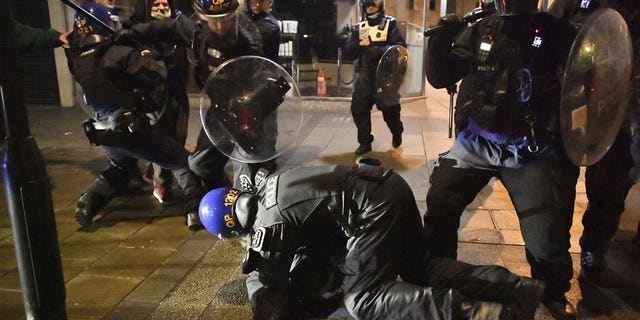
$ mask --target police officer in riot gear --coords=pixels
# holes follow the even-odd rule
[[[166,90],[160,98],[163,109],[159,113],[159,118],[155,125],[161,133],[173,138],[184,145],[187,137],[189,113],[189,102],[186,88],[188,81],[190,65],[187,56],[187,47],[180,45],[161,43],[156,43],[151,46],[153,50],[161,54],[167,68],[167,80],[165,86]],[[171,19],[178,20],[187,19],[176,7],[173,0],[138,0],[134,8],[134,12],[127,23],[131,24],[147,22],[153,20]],[[152,176],[154,188],[153,195],[161,204],[172,204],[175,200],[175,196],[172,191],[172,175],[170,170],[162,169],[158,164],[150,164],[147,171]]]
[[[198,85],[202,88],[212,71],[223,62],[233,58],[245,55],[263,55],[260,33],[254,23],[240,8],[237,0],[195,0],[193,5],[196,13],[200,19],[195,23],[188,20],[178,21],[155,21],[144,24],[138,24],[122,33],[121,37],[131,37],[144,42],[160,41],[185,45],[193,48],[195,57],[194,74]],[[223,154],[212,145],[204,130],[200,130],[196,147],[189,159],[190,168],[203,179],[207,188],[210,189],[231,184],[224,170],[228,157]],[[240,177],[247,174],[242,172],[256,169],[250,168],[248,164],[234,165],[234,185],[241,186]]]
[[[640,50],[640,8],[637,1],[627,0],[596,0],[586,1],[558,0],[553,3],[549,11],[552,15],[569,20],[578,29],[587,17],[596,10],[600,8],[610,8],[619,11],[626,21],[629,28],[635,54],[635,59],[633,69],[632,91],[626,120],[613,144],[601,160],[586,168],[585,177],[586,190],[589,203],[582,220],[584,230],[580,239],[581,253],[581,277],[597,281],[602,279],[603,272],[607,269],[605,257],[611,240],[618,229],[621,215],[625,209],[625,199],[630,189],[637,179],[637,170],[639,163],[635,162],[633,156],[640,156],[640,150],[633,150],[631,146],[640,144],[640,99],[640,60],[637,55]]]
[[[75,79],[81,86],[93,115],[83,125],[91,144],[103,146],[109,160],[109,165],[85,191],[78,201],[75,217],[77,222],[83,227],[91,225],[94,217],[113,197],[115,190],[121,189],[129,183],[133,174],[129,162],[136,158],[146,159],[172,170],[177,182],[185,193],[185,211],[188,228],[197,229],[201,227],[196,211],[203,192],[200,181],[188,168],[187,158],[189,153],[181,144],[154,131],[145,113],[152,111],[157,105],[151,101],[154,91],[166,81],[167,70],[163,62],[156,53],[127,44],[116,43],[109,39],[110,32],[81,13],[77,13],[72,37],[72,45],[68,53],[69,67]],[[108,8],[100,4],[88,2],[82,7],[107,24],[111,23],[111,14]]]
[[[516,276],[501,266],[475,266],[450,259],[431,259],[422,238],[423,230],[413,193],[404,179],[392,171],[378,166],[362,164],[353,167],[335,166],[298,168],[271,175],[265,174],[256,176],[258,190],[255,194],[231,188],[214,189],[204,196],[200,206],[200,215],[207,230],[224,239],[250,233],[250,245],[243,266],[243,272],[249,274],[247,286],[254,313],[254,319],[293,319],[325,317],[339,306],[336,302],[342,301],[351,315],[359,319],[532,319],[544,291],[543,282]]]
[[[447,30],[432,36],[429,43],[426,73],[428,81],[436,87],[445,87],[465,78],[471,91],[469,123],[458,135],[451,149],[439,157],[430,179],[431,186],[427,195],[427,210],[424,220],[432,253],[441,257],[456,257],[457,245],[457,232],[463,211],[493,176],[499,178],[507,189],[517,212],[533,277],[545,281],[546,290],[543,302],[557,319],[576,319],[576,311],[563,294],[569,290],[573,273],[571,258],[568,251],[575,193],[574,183],[579,171],[565,155],[556,121],[559,108],[561,81],[560,76],[576,32],[568,23],[544,13],[536,13],[537,1],[495,1],[497,14],[485,18],[469,27],[458,19],[444,19],[440,22]]]
[[[247,8],[247,13],[257,28],[261,37],[262,49],[264,57],[278,63],[280,39],[281,35],[277,19],[271,13],[271,9],[273,4],[273,0],[245,0]],[[246,165],[236,161],[233,162],[234,174],[238,177],[240,181],[234,181],[236,186],[245,184],[245,188],[251,183],[251,179],[261,167],[274,172],[277,168],[276,158],[267,162],[251,164]],[[267,132],[270,132],[272,137],[277,137],[277,118],[275,113],[269,118],[269,128]],[[264,147],[274,149],[276,143],[275,139],[268,138],[264,141],[265,145]],[[235,171],[239,171],[237,175]]]
[[[280,42],[280,30],[277,19],[271,14],[271,8],[273,4],[273,0],[246,0],[247,12],[260,32],[262,42],[264,57],[278,63],[279,46]]]
[[[374,104],[382,111],[383,117],[392,134],[392,146],[397,149],[402,143],[403,124],[400,119],[400,111],[399,96],[397,103],[383,103],[377,98],[375,90],[375,77],[377,65],[388,46],[393,45],[407,46],[394,17],[385,14],[384,7],[384,0],[361,0],[363,19],[358,23],[345,43],[345,57],[358,58],[358,70],[351,102],[351,111],[354,122],[357,128],[357,139],[360,146],[354,151],[358,156],[371,151],[371,144],[374,138],[371,132],[371,110]]]

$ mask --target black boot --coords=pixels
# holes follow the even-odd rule
[[[401,146],[402,142],[402,133],[398,133],[400,134],[393,134],[392,137],[392,144],[393,148],[397,148]]]
[[[360,144],[358,148],[355,150],[355,154],[357,155],[361,155],[370,152],[372,149],[371,144],[366,144],[362,143],[364,144]]]
[[[607,265],[606,260],[604,254],[600,254],[588,251],[581,251],[581,266],[580,277],[593,282],[596,283],[604,281],[605,273],[606,275]]]
[[[185,222],[189,230],[193,231],[197,231],[204,228],[204,227],[199,217],[198,213],[194,212],[191,212],[186,214],[186,222]]]
[[[501,319],[530,320],[534,319],[535,312],[542,300],[545,289],[545,285],[543,281],[538,280],[525,277],[520,277],[516,283],[508,301],[505,310]]]
[[[83,228],[91,225],[93,217],[97,215],[99,210],[103,208],[109,201],[109,199],[99,194],[92,192],[82,194],[77,203],[77,208],[75,212],[75,219]]]
[[[577,319],[577,313],[575,308],[566,298],[564,294],[547,294],[544,298],[542,303],[549,311],[554,318],[558,320],[573,320]]]

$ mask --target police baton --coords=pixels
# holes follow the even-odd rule
[[[112,34],[116,33],[116,31],[110,26],[96,17],[91,13],[77,4],[70,0],[61,0],[63,3],[69,6],[75,10],[82,13],[84,15],[90,20],[95,23],[96,23],[101,26],[107,30]]]
[[[452,138],[453,127],[454,119],[454,97],[457,92],[457,86],[458,85],[454,84],[449,86],[446,89],[447,91],[450,96],[449,117],[448,136],[448,138]]]

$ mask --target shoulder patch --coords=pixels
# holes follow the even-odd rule
[[[265,183],[264,204],[267,210],[278,204],[277,203],[277,193],[278,181],[279,175],[272,175],[267,178]]]

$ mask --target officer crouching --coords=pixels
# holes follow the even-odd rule
[[[193,230],[202,227],[197,215],[198,204],[203,193],[200,180],[188,169],[187,161],[189,153],[182,145],[175,140],[157,133],[151,125],[146,115],[153,107],[153,96],[162,94],[162,85],[165,81],[167,70],[160,56],[149,50],[142,50],[131,43],[117,43],[108,38],[113,31],[90,19],[81,12],[75,15],[75,23],[72,35],[71,47],[67,52],[69,67],[75,80],[81,85],[92,116],[82,124],[91,145],[102,147],[107,155],[109,165],[85,191],[78,201],[75,218],[82,228],[92,224],[93,219],[106,204],[113,198],[115,191],[127,186],[133,175],[131,163],[137,159],[144,159],[171,170],[185,195],[184,210],[188,227]],[[97,3],[88,2],[82,7],[108,26],[114,26],[110,9]]]
[[[231,238],[250,233],[250,245],[241,270],[248,275],[247,287],[255,319],[290,319],[325,318],[343,304],[355,319],[532,319],[544,291],[543,282],[517,276],[500,266],[477,266],[450,259],[431,259],[424,241],[420,215],[411,188],[401,176],[383,167],[361,164],[354,167],[336,166],[297,168],[274,174],[256,176],[257,191],[253,193],[231,188],[214,189],[204,196],[200,206],[200,217],[207,230],[221,238]]]

